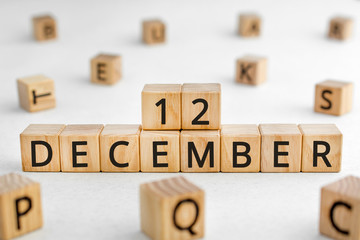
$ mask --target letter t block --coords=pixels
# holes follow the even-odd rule
[[[99,54],[91,60],[91,82],[99,84],[103,84],[110,85],[117,83],[121,78],[122,77],[121,64],[121,56],[115,55],[103,54]]]

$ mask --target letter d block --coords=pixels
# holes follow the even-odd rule
[[[338,181],[325,186],[321,190],[320,228],[320,233],[332,238],[340,240],[359,240],[360,238],[360,178],[349,176]]]
[[[159,181],[143,184],[140,187],[140,199],[141,227],[142,231],[154,240],[162,240],[177,239],[186,240],[202,238],[204,235],[204,191],[199,188],[182,177],[177,177]]]
[[[42,227],[43,223],[41,202],[40,189],[40,185],[37,183],[27,178],[17,174],[12,173],[0,177],[0,239],[5,240],[20,236]]]
[[[120,80],[122,76],[121,65],[121,56],[115,55],[103,54],[99,54],[91,60],[91,82],[101,84],[111,85],[114,84]]]
[[[143,42],[147,44],[153,44],[164,43],[165,41],[166,36],[165,25],[162,21],[158,20],[148,20],[143,22]]]
[[[251,56],[246,56],[237,60],[236,73],[236,82],[244,84],[254,85],[258,85],[263,83],[266,81],[267,59],[263,57]]]
[[[59,136],[65,126],[61,124],[30,124],[20,135],[21,153],[22,161],[22,165],[23,171],[41,171],[56,172],[60,172],[60,153]]]
[[[57,35],[56,21],[53,17],[47,15],[43,16],[33,17],[33,30],[34,36],[37,41],[44,41],[54,39],[56,39]]]

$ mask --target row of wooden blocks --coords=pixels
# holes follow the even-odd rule
[[[59,124],[47,125],[40,124],[38,125],[30,125],[20,134],[22,165],[24,171],[84,172],[194,172],[305,172],[339,172],[341,167],[342,145],[342,135],[338,128],[332,124],[269,124],[254,125],[250,124],[236,125],[222,125],[221,130],[148,131],[142,130],[140,125],[73,125],[63,125]]]
[[[145,183],[140,186],[140,204],[141,230],[153,240],[164,240],[175,239],[184,240],[202,238],[205,234],[205,192],[200,188],[182,177],[172,178],[149,183]],[[40,185],[28,178],[15,174],[9,174],[0,177],[0,239],[7,240],[27,233],[42,227],[43,223],[42,208],[40,190]],[[360,233],[359,229],[360,221],[359,211],[360,207],[360,178],[350,176],[325,186],[321,189],[320,232],[335,239],[344,240],[355,240],[360,239]]]

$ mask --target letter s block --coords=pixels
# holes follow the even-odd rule
[[[360,234],[360,178],[352,176],[348,176],[340,180],[325,186],[321,189],[321,198],[320,221],[320,233],[332,238],[340,240],[360,240]]]
[[[122,76],[121,65],[121,56],[117,55],[104,54],[100,54],[91,59],[91,82],[99,84],[111,85],[116,83],[120,80]]]
[[[0,239],[5,240],[20,236],[42,227],[43,223],[40,190],[40,185],[30,179],[17,174],[12,173],[0,177]]]
[[[33,18],[33,30],[34,36],[37,41],[44,41],[49,40],[56,39],[57,35],[57,31],[56,22],[54,18],[51,16],[46,15],[42,16],[38,16]]]
[[[21,152],[22,162],[22,167],[23,171],[41,171],[56,172],[60,172],[60,153],[59,136],[65,126],[61,124],[30,124],[20,135]]]
[[[204,191],[199,188],[182,177],[176,177],[155,182],[148,183],[140,185],[140,199],[141,227],[142,231],[154,240],[160,240],[179,239],[186,240],[202,238],[204,235]]]

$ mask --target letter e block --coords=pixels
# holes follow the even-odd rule
[[[60,151],[59,136],[62,131],[65,127],[65,125],[59,124],[30,124],[20,135],[21,152],[22,162],[22,167],[23,171],[37,171],[60,172]]]
[[[360,178],[352,176],[348,176],[340,180],[325,186],[321,190],[320,228],[320,233],[321,233],[333,239],[344,240],[360,240],[360,234]]]
[[[261,18],[258,16],[254,14],[241,14],[239,17],[239,28],[238,30],[240,35],[244,37],[257,37],[260,35],[261,27]]]
[[[266,82],[267,66],[267,59],[263,57],[251,56],[246,56],[237,60],[236,75],[236,82],[245,84],[254,85],[258,85],[263,83]]]
[[[28,178],[17,174],[12,173],[0,177],[0,239],[6,240],[20,236],[40,228],[42,227],[43,223],[41,200],[40,191],[40,185]]]
[[[140,187],[140,201],[141,227],[142,231],[154,240],[159,240],[180,239],[185,240],[196,239],[204,237],[204,200],[205,196],[204,191],[199,188],[182,177],[177,177],[154,182],[142,184]]]
[[[115,55],[103,54],[99,54],[91,60],[91,82],[101,84],[111,85],[116,83],[120,80],[122,76],[121,65],[121,56]]]
[[[42,16],[38,16],[33,18],[33,30],[34,36],[37,41],[43,41],[55,39],[57,38],[57,30],[56,23],[55,19],[52,16],[46,15]]]
[[[344,17],[335,17],[331,19],[329,26],[328,37],[333,39],[342,40],[346,40],[350,38],[352,34],[353,28],[353,23],[352,19]]]
[[[165,31],[165,25],[162,21],[158,20],[148,20],[143,22],[143,42],[147,44],[153,44],[164,43],[165,41],[166,32]]]

